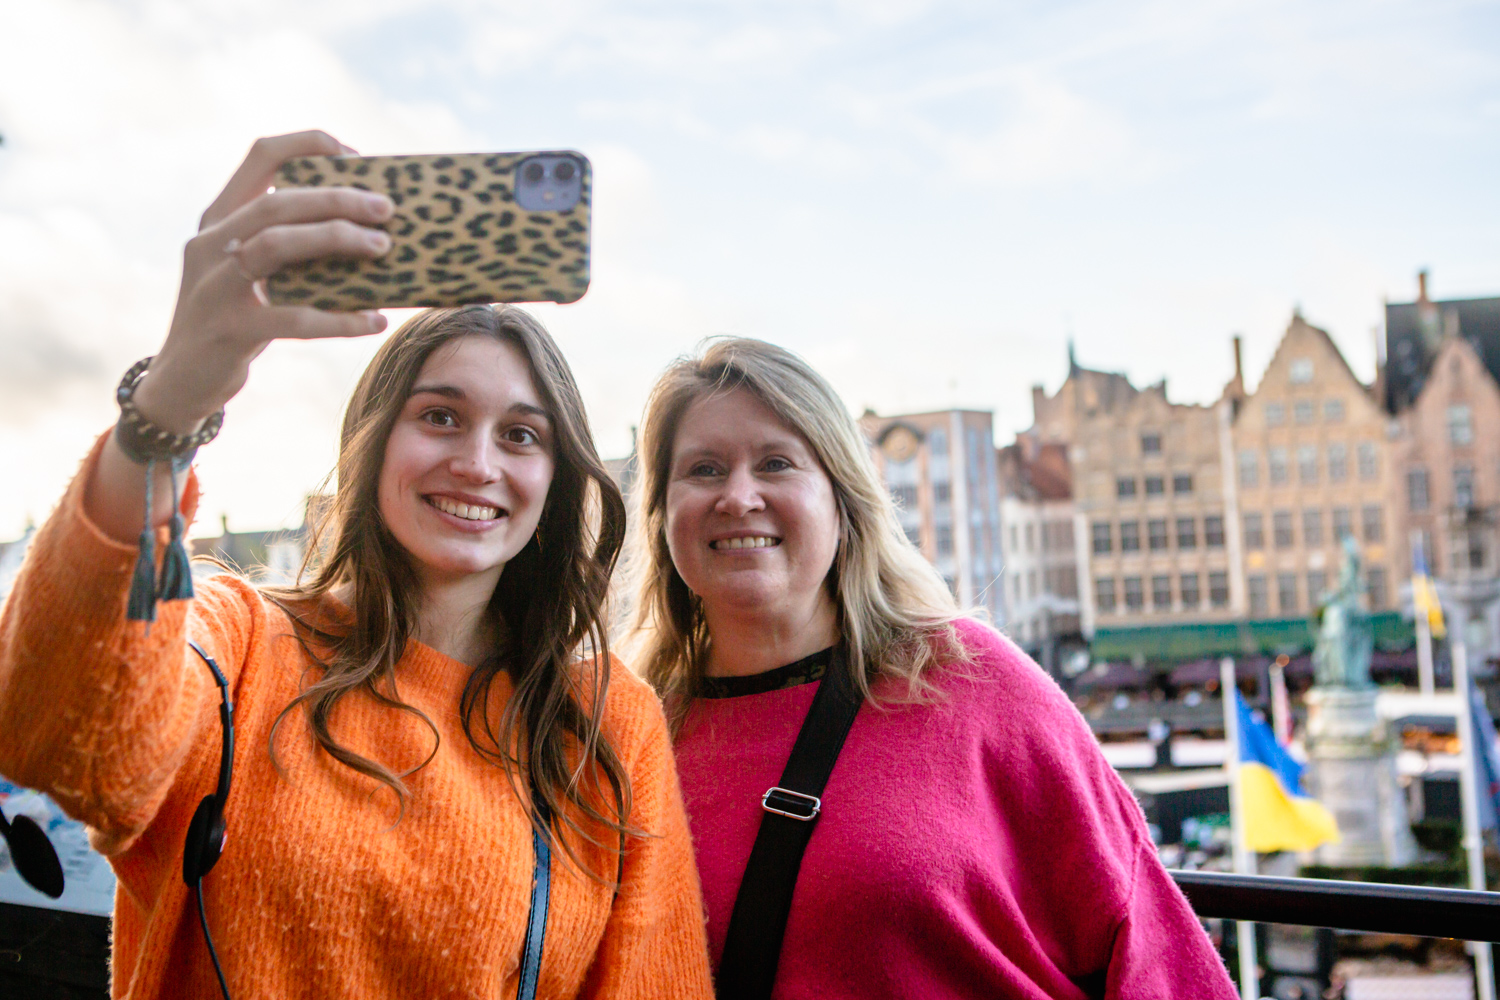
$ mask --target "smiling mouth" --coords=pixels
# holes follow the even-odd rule
[[[500,508],[489,506],[465,504],[443,496],[429,496],[424,498],[427,502],[439,510],[451,515],[465,520],[478,521],[493,520],[498,518],[502,512]]]
[[[771,536],[751,536],[718,540],[709,543],[711,548],[720,551],[731,550],[769,548],[777,546],[781,543],[781,539]]]

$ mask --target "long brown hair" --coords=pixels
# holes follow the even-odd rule
[[[639,440],[639,475],[631,570],[637,584],[630,637],[638,668],[662,697],[674,728],[681,724],[689,703],[700,691],[711,640],[699,598],[691,592],[672,562],[665,531],[667,492],[676,433],[687,409],[699,399],[734,390],[747,391],[808,442],[832,484],[841,537],[827,582],[856,689],[869,699],[873,680],[884,675],[905,682],[901,696],[917,700],[936,694],[925,674],[938,663],[963,664],[969,659],[952,624],[962,614],[946,584],[903,533],[893,503],[874,466],[866,440],[833,388],[800,357],[776,345],[749,338],[710,339],[698,355],[679,359],[664,372],[648,397]]]
[[[354,389],[342,426],[335,497],[315,533],[304,569],[311,579],[265,593],[291,616],[301,643],[323,672],[279,715],[271,739],[293,708],[304,707],[314,738],[334,759],[394,790],[403,811],[409,790],[393,770],[342,745],[330,733],[329,720],[339,699],[361,690],[383,705],[418,716],[434,732],[434,749],[417,770],[437,753],[437,729],[425,713],[399,699],[395,669],[418,628],[419,582],[411,560],[378,515],[378,485],[388,438],[427,358],[457,337],[482,336],[513,345],[525,356],[554,430],[554,471],[536,535],[506,564],[485,613],[498,639],[497,648],[471,672],[460,700],[464,730],[474,750],[501,765],[518,797],[529,802],[533,825],[551,839],[560,839],[570,858],[586,869],[567,838],[555,838],[542,810],[599,847],[601,829],[626,836],[631,792],[624,766],[600,726],[611,674],[603,606],[625,531],[625,503],[597,454],[578,387],[557,345],[536,319],[514,307],[468,306],[424,311],[384,342]],[[352,589],[353,628],[328,627],[309,612],[340,586]],[[513,692],[498,722],[488,712],[490,686],[502,670],[512,679]],[[610,786],[610,799],[603,798],[600,777]]]

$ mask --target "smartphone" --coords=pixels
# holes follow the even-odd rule
[[[588,159],[575,151],[376,156],[318,156],[291,159],[277,171],[275,187],[349,186],[387,194],[395,204],[394,216],[381,226],[392,239],[391,251],[376,259],[318,259],[285,268],[266,279],[267,298],[276,305],[305,305],[340,311],[500,302],[575,302],[589,286],[591,168]]]

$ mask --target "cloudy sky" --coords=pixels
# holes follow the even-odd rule
[[[1500,294],[1500,4],[1487,2],[1213,0],[1077,2],[474,0],[118,0],[0,0],[0,495],[0,540],[47,514],[92,438],[113,421],[110,390],[125,366],[159,346],[173,305],[182,242],[254,136],[320,126],[367,153],[577,147],[596,164],[594,287],[580,305],[537,309],[574,362],[605,455],[622,454],[654,373],[705,335],[731,332],[768,338],[799,350],[832,377],[851,408],[890,412],[961,405],[995,410],[999,438],[1030,423],[1029,385],[1061,381],[1070,336],[1083,363],[1168,383],[1176,399],[1209,401],[1230,374],[1229,335],[1243,332],[1252,379],[1267,360],[1294,307],[1331,331],[1364,377],[1371,377],[1382,299],[1409,300],[1424,266],[1439,297]],[[341,403],[375,343],[274,345],[256,364],[219,441],[203,451],[201,533],[216,533],[221,512],[240,530],[298,523],[301,498],[330,468]]]

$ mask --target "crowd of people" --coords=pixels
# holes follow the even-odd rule
[[[259,587],[229,572],[193,583],[174,561],[199,498],[191,463],[270,340],[377,335],[382,314],[267,305],[261,282],[287,264],[328,256],[377,257],[388,250],[389,199],[348,188],[267,191],[282,161],[347,149],[315,131],[258,141],[187,245],[178,306],[161,350],[121,383],[122,423],[102,435],[36,540],[0,618],[0,775],[46,792],[84,823],[118,875],[112,966],[114,996],[363,997],[1232,997],[1235,991],[1207,936],[1159,861],[1140,811],[1067,698],[1009,639],[964,609],[904,534],[858,427],[826,380],[795,354],[760,339],[717,338],[661,374],[640,423],[638,508],[630,512],[595,451],[578,386],[558,345],[524,309],[483,305],[427,310],[388,336],[354,390],[342,426],[335,498],[316,538],[317,563],[292,587]],[[611,578],[626,551],[631,609],[623,631],[611,632]],[[228,833],[201,855],[200,802],[218,793]]]

